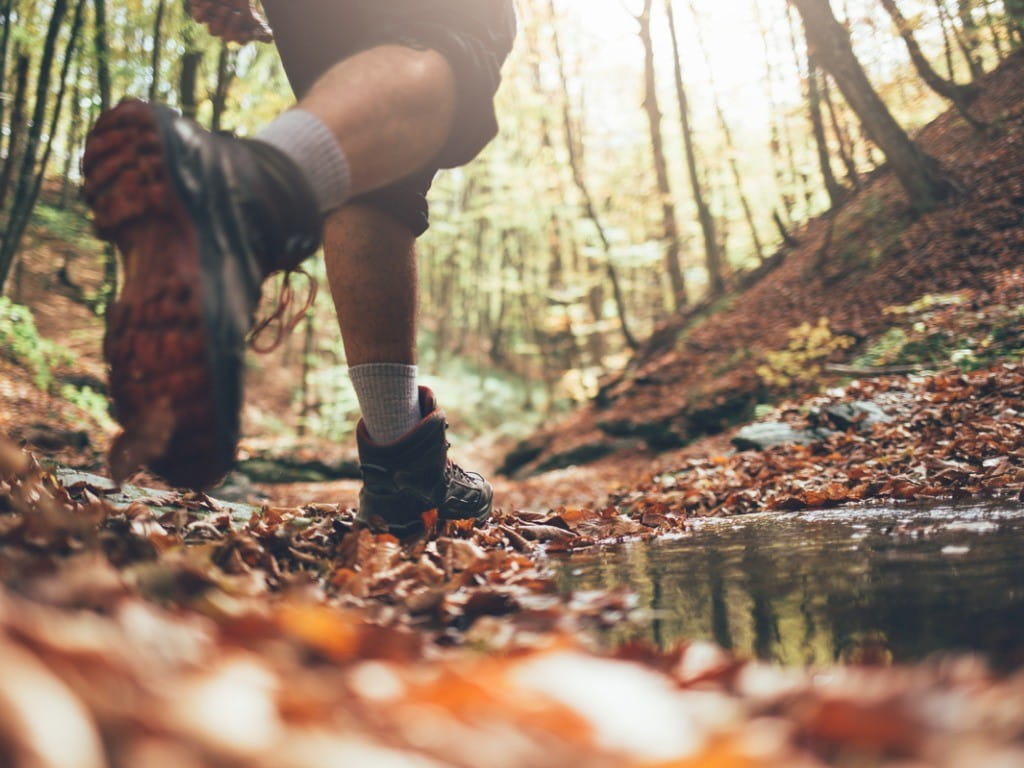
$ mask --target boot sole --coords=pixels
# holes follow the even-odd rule
[[[197,230],[170,170],[160,120],[150,104],[128,100],[101,117],[88,137],[83,162],[85,199],[93,212],[96,235],[117,247],[123,259],[123,288],[108,309],[103,351],[110,370],[110,390],[117,418],[124,430],[115,440],[110,453],[111,473],[119,482],[145,464],[175,485],[199,488],[212,484],[230,468],[233,446],[227,458],[217,424],[202,285],[201,247]]]

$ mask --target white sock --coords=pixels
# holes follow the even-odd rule
[[[303,109],[293,109],[283,113],[256,135],[256,139],[272,145],[290,157],[304,174],[317,199],[321,213],[325,214],[340,207],[348,200],[351,190],[351,178],[348,160],[332,131],[315,115]]]
[[[422,420],[417,382],[417,367],[401,364],[384,363],[361,365],[349,368],[349,372],[360,406],[364,422],[371,438],[378,444],[389,444],[397,441],[406,435]]]

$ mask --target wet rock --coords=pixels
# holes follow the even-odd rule
[[[268,497],[260,492],[255,486],[249,476],[236,470],[231,472],[211,493],[217,498],[225,501],[243,503],[254,503],[258,504],[266,501]]]
[[[833,426],[842,431],[846,431],[851,427],[856,426],[860,429],[867,429],[876,424],[892,423],[893,418],[874,402],[863,400],[847,403],[841,403],[826,407],[822,413]]]
[[[739,451],[750,450],[763,450],[780,445],[794,444],[807,445],[823,440],[829,435],[830,431],[819,428],[815,429],[802,429],[785,422],[765,422],[749,425],[740,430],[732,439],[733,444]]]

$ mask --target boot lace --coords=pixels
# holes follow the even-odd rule
[[[267,317],[257,322],[249,335],[248,342],[251,349],[260,354],[267,354],[277,350],[305,317],[314,305],[318,292],[318,284],[315,278],[302,268],[296,268],[286,272],[280,286],[274,309]],[[289,310],[295,302],[296,292],[290,280],[294,274],[300,274],[306,278],[309,286],[307,296],[302,306],[289,319],[285,319]],[[273,327],[271,343],[264,343],[263,338],[268,330]]]

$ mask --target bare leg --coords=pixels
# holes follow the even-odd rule
[[[374,363],[416,364],[417,275],[413,236],[402,224],[378,209],[364,204],[350,204],[331,215],[326,222],[324,243],[325,263],[342,333],[348,364],[352,366]]]
[[[341,62],[322,76],[298,106],[318,116],[335,134],[349,162],[354,196],[404,178],[429,162],[442,147],[450,131],[455,107],[455,80],[446,58],[434,51],[421,51],[399,46],[380,46]],[[324,247],[326,266],[350,367],[370,363],[415,364],[417,277],[413,236],[401,223],[373,206],[352,203],[331,214],[325,222]]]
[[[349,162],[353,196],[385,186],[409,175],[426,165],[441,150],[451,130],[456,101],[454,73],[447,61],[439,52],[389,45],[367,50],[337,64],[321,77],[298,106],[316,115],[336,136]]]

